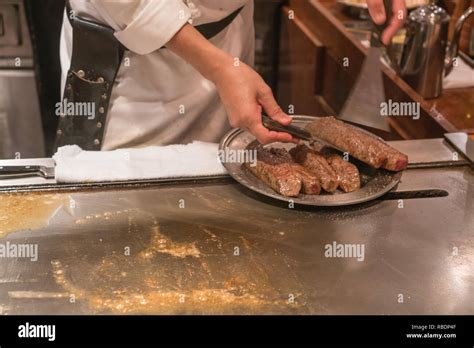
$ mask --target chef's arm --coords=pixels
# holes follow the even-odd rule
[[[271,118],[285,125],[291,124],[291,118],[282,111],[275,100],[271,90],[258,73],[247,65],[218,48],[211,43],[205,38],[190,24],[185,24],[166,45],[167,48],[188,62],[206,78],[215,84],[227,112],[231,126],[247,130],[253,134],[261,143],[265,144],[276,141],[287,142],[297,142],[290,134],[270,131],[262,125],[261,115],[263,110]]]
[[[134,53],[142,55],[151,53],[165,46],[192,65],[204,76],[215,84],[227,111],[230,122],[232,126],[246,129],[256,136],[261,143],[268,143],[274,141],[281,141],[288,142],[294,140],[289,134],[270,131],[263,127],[261,120],[262,109],[272,118],[283,124],[288,124],[292,121],[278,106],[269,87],[265,83],[259,75],[243,62],[236,64],[234,58],[213,45],[207,40],[188,22],[191,17],[191,11],[182,0],[90,0],[90,2],[108,25],[116,30],[115,35],[122,44]]]

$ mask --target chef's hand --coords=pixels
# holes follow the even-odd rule
[[[262,125],[262,110],[271,118],[284,125],[289,125],[292,119],[283,112],[276,102],[270,89],[263,80],[258,73],[242,62],[238,61],[227,53],[213,45],[200,34],[193,26],[187,24],[167,43],[166,47],[192,65],[206,78],[215,84],[227,112],[231,126],[247,130],[255,136],[259,142],[266,144],[277,141],[284,142],[298,142],[289,134],[280,132],[270,131]]]
[[[276,142],[298,142],[290,134],[281,132],[271,131],[262,125],[262,112],[265,112],[269,117],[283,125],[289,125],[292,121],[291,117],[284,113],[275,100],[271,89],[264,81],[261,76],[248,66],[242,62],[233,60],[225,63],[216,71],[214,81],[227,112],[231,126],[235,128],[240,128],[248,131],[254,135],[260,143],[265,144]]]
[[[384,31],[382,35],[382,40],[385,45],[389,44],[392,38],[402,26],[406,18],[407,12],[406,6],[404,0],[392,0],[392,10],[393,14],[389,24]],[[368,9],[371,16],[374,21],[377,25],[381,25],[385,23],[387,19],[384,6],[384,0],[367,0]]]

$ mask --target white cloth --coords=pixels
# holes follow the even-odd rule
[[[106,24],[115,30],[117,39],[130,50],[126,53],[113,90],[102,150],[159,145],[186,143],[196,140],[211,142],[218,142],[225,132],[230,129],[225,110],[220,100],[215,86],[203,77],[189,64],[169,50],[159,48],[165,45],[186,22],[191,21],[193,25],[214,22],[224,18],[241,6],[246,5],[242,11],[229,26],[211,40],[213,44],[250,65],[254,63],[254,47],[253,0],[97,0],[70,0],[76,15],[81,16]],[[61,37],[61,61],[64,85],[67,72],[69,68],[72,48],[72,28],[65,17]]]
[[[474,69],[470,67],[467,63],[465,63],[461,57],[457,57],[458,64],[454,67],[450,74],[444,78],[443,85],[444,89],[467,88],[474,87]]]
[[[75,144],[59,148],[53,158],[56,164],[55,171],[56,181],[60,183],[75,183],[121,181],[166,178],[208,176],[225,174],[226,171],[218,159],[218,145],[213,143],[195,142],[185,145],[155,146],[137,149],[124,149],[109,151],[85,151]]]

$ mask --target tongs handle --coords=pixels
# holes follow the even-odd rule
[[[28,177],[35,176],[39,176],[46,177],[47,174],[42,166],[34,165],[16,165],[14,166],[0,166],[0,179],[8,179]]]
[[[287,126],[282,125],[279,123],[269,118],[267,115],[263,114],[262,117],[262,122],[265,127],[270,130],[281,132],[285,132],[290,134],[300,139],[311,141],[313,140],[311,134],[305,130],[301,128],[289,125]]]
[[[382,53],[385,59],[398,76],[401,76],[401,71],[398,65],[398,63],[391,49],[390,48],[391,44],[385,45],[382,41],[382,36],[384,31],[389,25],[391,21],[394,14],[392,7],[392,0],[383,0],[386,17],[384,24],[379,25],[373,22],[375,29],[372,33],[371,40],[371,47],[382,47]]]
[[[40,167],[39,166],[21,165],[18,165],[14,166],[0,166],[0,175],[24,174],[27,173],[36,173],[40,171]]]
[[[392,0],[385,0],[383,1],[386,17],[386,19],[384,23],[379,25],[374,22],[373,23],[375,27],[378,37],[380,44],[382,44],[381,37],[383,33],[383,32],[389,25],[392,19],[393,15],[392,4]]]

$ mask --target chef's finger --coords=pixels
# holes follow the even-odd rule
[[[392,21],[389,26],[385,29],[382,35],[382,41],[384,45],[389,45],[393,37],[398,31],[401,25],[401,23],[397,20],[392,20]]]
[[[389,26],[385,29],[382,35],[382,40],[385,45],[389,44],[393,36],[395,36],[398,31],[402,26],[407,14],[406,6],[403,0],[395,0],[392,4],[393,17],[391,18]]]
[[[281,132],[271,131],[265,128],[261,123],[257,122],[249,126],[248,131],[254,135],[261,144],[269,144],[273,142],[293,142],[294,140],[290,134]]]
[[[269,86],[265,86],[259,93],[258,97],[258,101],[263,108],[267,115],[272,119],[283,125],[288,125],[292,122],[292,118],[286,114],[282,110],[275,100],[272,92]]]
[[[373,20],[377,25],[381,25],[385,23],[386,21],[386,15],[383,0],[367,0],[368,9],[371,17]]]

